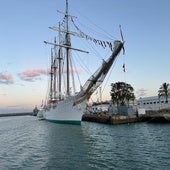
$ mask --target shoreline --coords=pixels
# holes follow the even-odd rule
[[[158,111],[150,111],[148,112],[144,115],[130,115],[126,116],[118,115],[98,114],[90,114],[84,113],[82,117],[82,121],[92,122],[99,123],[107,124],[112,125],[124,124],[135,123],[145,122],[158,123],[168,123],[170,122],[169,117],[167,120],[164,115],[170,117],[170,110],[168,109],[169,110],[164,110],[160,112]],[[36,116],[32,113],[34,112],[26,112],[22,113],[1,113],[0,116],[1,117],[21,116]]]
[[[15,116],[27,116],[28,115],[33,116],[33,113],[31,112],[26,112],[24,113],[2,113],[1,112],[0,117],[4,117]]]

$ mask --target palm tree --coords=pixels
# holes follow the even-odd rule
[[[158,91],[158,95],[160,99],[161,96],[165,96],[166,100],[166,103],[168,103],[168,96],[170,93],[170,84],[168,83],[163,83],[160,87]]]
[[[126,105],[127,102],[128,106],[130,101],[134,101],[135,100],[135,96],[133,92],[134,91],[133,87],[129,84],[122,82],[118,82],[114,84],[112,82],[111,87],[111,93],[110,91],[111,98],[113,103],[118,105]]]

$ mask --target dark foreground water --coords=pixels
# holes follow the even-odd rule
[[[82,122],[82,126],[74,125],[66,125],[56,124],[44,121],[38,121],[36,117],[26,116],[22,116],[20,117],[6,117],[0,118],[0,169],[5,170],[13,169],[37,170],[42,169],[49,170],[54,169],[74,170],[78,169],[82,170],[97,169],[106,170],[110,169],[127,170],[169,170],[170,166],[170,124],[153,124],[145,123],[118,125],[110,125]]]

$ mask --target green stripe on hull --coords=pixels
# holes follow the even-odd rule
[[[81,121],[71,120],[57,120],[45,119],[48,121],[53,123],[64,124],[70,124],[77,125],[81,125]]]

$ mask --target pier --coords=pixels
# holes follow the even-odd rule
[[[122,115],[114,114],[110,115],[106,113],[100,114],[93,114],[85,113],[82,118],[82,121],[86,121],[93,122],[109,124],[114,125],[118,124],[135,123],[142,122],[159,123],[169,123],[170,121],[170,109],[160,109],[162,110],[152,111],[154,110],[146,111],[146,114],[138,115]]]
[[[90,114],[84,114],[82,118],[82,121],[86,121],[93,122],[101,123],[110,124],[114,125],[119,124],[133,123],[140,122],[145,122],[149,120],[149,117],[144,115],[140,116],[132,115],[127,116],[117,115],[109,115],[105,114],[107,115]]]

